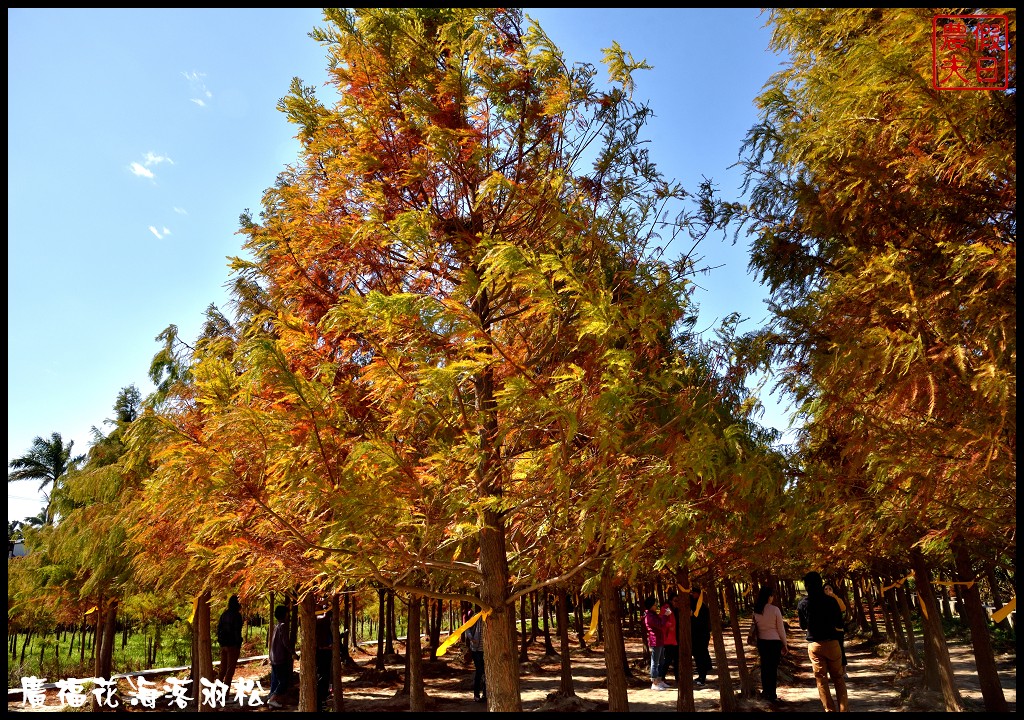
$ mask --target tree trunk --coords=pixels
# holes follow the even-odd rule
[[[426,712],[426,698],[422,670],[421,629],[421,604],[419,596],[411,595],[409,600],[406,650],[408,665],[410,712]]]
[[[969,625],[980,687],[987,712],[1007,712],[1008,708],[999,677],[987,624],[987,615],[982,605],[978,584],[974,582],[968,586],[961,586],[966,608],[961,614],[965,614]],[[970,582],[974,580],[975,574],[968,551],[961,541],[954,546],[954,554],[958,578],[962,582]]]
[[[713,644],[715,649],[715,661],[718,678],[721,712],[736,712],[738,706],[732,683],[724,641],[722,619],[717,587],[714,578],[709,576],[707,588],[704,593],[710,616],[711,623]]]
[[[560,587],[556,590],[557,598],[557,628],[560,644],[560,682],[558,695],[562,697],[574,697],[575,695],[571,664],[570,645],[568,629],[569,614],[568,609],[568,593],[565,587]],[[545,601],[545,618],[547,604]]]
[[[102,600],[97,604],[97,627],[99,636],[97,640],[98,649],[95,654],[94,677],[110,680],[112,672],[112,660],[115,638],[118,603],[116,599],[111,600],[105,609]],[[93,711],[102,711],[110,709],[106,702],[97,702],[97,698],[93,694],[91,704]]]
[[[683,589],[677,597],[676,602],[679,609],[677,624],[677,636],[679,659],[679,665],[676,708],[677,712],[695,712],[692,642],[692,610],[689,592],[690,582],[687,567],[677,571],[677,582]]]
[[[196,601],[195,610],[192,625],[193,636],[192,681],[191,689],[199,712],[214,711],[213,707],[202,702],[202,679],[212,680],[215,676],[213,668],[210,625],[210,591],[202,591]]]
[[[730,617],[730,622],[738,663],[738,669],[742,696],[748,698],[754,697],[756,693],[755,682],[746,661],[744,642],[745,635],[740,625],[734,586],[732,582],[726,582],[725,587],[726,602]]]
[[[268,631],[266,635],[266,644],[268,655],[271,641],[272,629],[275,623],[275,594],[272,590],[269,594],[269,618]]]
[[[342,605],[342,622],[339,628],[342,637],[341,650],[341,658],[343,663],[347,662],[351,657],[349,647],[354,641],[354,632],[355,626],[352,620],[352,595],[348,592],[344,593]]]
[[[524,663],[528,661],[528,645],[529,641],[528,618],[526,609],[527,598],[525,594],[520,597],[520,609],[519,613],[520,617],[521,637],[521,641],[519,657],[519,662]]]
[[[999,589],[997,577],[995,571],[995,562],[990,562],[986,564],[985,573],[995,610],[998,611],[1003,605],[1002,597]],[[1011,631],[1009,615],[998,624],[1004,631],[1009,632]]]
[[[933,657],[938,675],[940,689],[948,712],[962,712],[964,708],[956,683],[942,627],[940,610],[932,588],[932,578],[930,568],[923,554],[917,547],[911,551],[911,559],[914,569],[922,619],[924,650]]]
[[[535,590],[530,594],[531,622],[532,624],[530,636],[530,644],[534,643],[537,639],[540,631],[539,624],[538,599],[539,595],[539,591]]]
[[[876,640],[879,636],[877,616],[875,610],[875,603],[870,582],[866,576],[862,575],[861,578],[863,585],[865,603],[870,625],[868,629],[872,641]]]
[[[912,615],[910,607],[909,594],[906,589],[905,584],[899,586],[894,589],[898,598],[900,615],[903,621],[907,646],[908,659],[912,667],[919,669],[922,667],[921,659],[918,655],[916,647],[916,640],[914,635]]]
[[[316,657],[317,646],[316,635],[316,606],[314,592],[306,592],[301,597],[298,604],[300,637],[301,643],[299,670],[299,693],[298,712],[317,712],[317,680]]]
[[[626,662],[622,632],[618,591],[614,584],[610,563],[605,563],[601,578],[601,605],[600,614],[605,627],[605,658],[609,706],[609,712],[628,712],[628,692],[625,671]]]
[[[581,594],[576,596],[576,601],[574,607],[574,623],[578,641],[581,649],[586,649],[587,644],[584,638],[585,633],[582,611],[583,598]]]
[[[553,596],[545,589],[542,602],[540,617],[544,642],[544,649],[545,655],[550,656],[557,654],[552,641],[550,626],[551,614],[551,607],[550,598]]]
[[[862,632],[867,632],[869,629],[867,615],[864,602],[862,596],[861,584],[858,577],[852,578],[852,589],[854,612],[854,620]]]
[[[386,625],[384,653],[386,657],[395,655],[394,640],[397,636],[396,620],[394,602],[394,591],[389,588],[386,592]]]
[[[332,646],[331,686],[333,691],[334,703],[334,713],[341,713],[343,708],[342,666],[343,660],[343,648],[340,622],[341,614],[340,599],[337,592],[331,595],[331,624]]]
[[[442,629],[444,614],[443,601],[438,599],[431,605],[428,598],[426,608],[433,608],[431,615],[434,621],[431,623],[429,640],[430,650],[429,657],[431,661],[437,661],[436,652],[441,643],[440,637]]]
[[[888,596],[880,589],[885,586],[883,581],[876,581],[879,598],[879,604],[882,612],[887,641],[895,643],[897,647],[901,647],[902,643],[897,633],[893,620],[893,605],[892,596]]]
[[[386,597],[384,588],[378,588],[378,616],[377,639],[377,652],[375,662],[375,669],[382,672],[385,670],[384,637],[386,633]]]
[[[509,579],[505,541],[504,517],[491,509],[481,511],[482,520],[480,532],[481,598],[485,607],[489,607],[491,611],[485,623],[484,642],[485,675],[489,710],[493,712],[522,712],[520,692],[520,669],[515,644],[516,627],[513,608],[507,603]]]

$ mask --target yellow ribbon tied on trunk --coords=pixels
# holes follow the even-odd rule
[[[1001,623],[1009,614],[1015,610],[1016,602],[1016,597],[1014,596],[1008,603],[995,612],[992,613],[991,618],[994,623]]]
[[[600,600],[597,600],[594,605],[592,611],[592,618],[590,627],[584,635],[583,639],[588,643],[592,643],[596,637],[597,631],[598,630],[599,616]]]
[[[491,614],[491,610],[483,610],[473,616],[451,634],[438,648],[436,652],[437,657],[444,655],[450,647],[456,643],[464,633],[476,623],[481,618],[485,619]]]

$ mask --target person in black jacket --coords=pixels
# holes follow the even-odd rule
[[[847,690],[843,674],[842,653],[839,640],[845,627],[843,613],[835,599],[825,594],[823,579],[819,573],[813,571],[806,574],[803,579],[807,595],[798,604],[797,609],[801,628],[806,631],[807,647],[819,695],[824,711],[847,711]],[[829,678],[835,686],[835,703],[830,692]]]
[[[323,615],[317,617],[315,629],[317,647],[315,661],[316,659],[317,689],[316,694],[317,712],[325,712],[327,708],[327,702],[330,695],[332,676],[333,646],[333,638],[331,625],[332,621],[332,610],[327,610]]]
[[[706,603],[704,603],[701,591],[698,587],[694,586],[690,592],[692,612],[691,617],[691,627],[692,653],[697,677],[694,684],[698,687],[706,686],[706,674],[712,670],[713,665],[709,650],[709,645],[711,637],[711,629],[710,614]]]
[[[242,637],[243,619],[240,609],[240,605],[237,595],[232,595],[229,599],[227,608],[220,616],[217,627],[217,637],[220,648],[220,658],[219,679],[225,684],[230,687],[238,660],[243,639]]]

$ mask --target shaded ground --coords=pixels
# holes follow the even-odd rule
[[[904,663],[883,657],[886,647],[852,639],[847,642],[850,711],[865,712],[944,711],[941,697],[920,687],[919,676],[909,671]],[[572,661],[574,684],[578,702],[571,704],[547,701],[559,686],[560,661],[558,655],[544,656],[542,644],[531,646],[530,661],[522,666],[521,686],[524,711],[607,711],[604,658],[600,647],[594,650],[573,650]],[[354,663],[347,668],[343,678],[344,712],[383,712],[408,710],[408,698],[400,695],[404,670],[403,658],[394,656],[383,674],[372,669],[373,656],[357,653]],[[779,694],[784,702],[776,708],[754,699],[740,699],[741,712],[821,712],[821,708],[802,636],[796,632],[790,639],[790,651],[780,670]],[[485,710],[485,705],[472,701],[472,666],[463,665],[455,651],[441,660],[423,663],[429,711],[443,712],[472,712]],[[643,666],[643,648],[639,639],[627,638],[627,656],[635,677],[630,679],[629,705],[632,712],[675,712],[677,691],[670,675],[671,691],[652,691]],[[982,711],[983,706],[971,649],[966,643],[951,643],[950,652],[958,685],[968,711]],[[1010,711],[1015,711],[1016,662],[1015,653],[998,657],[1000,676]],[[264,704],[269,688],[269,665],[263,660],[240,665],[235,676],[260,682],[263,691],[256,694]],[[694,688],[696,711],[717,711],[720,706],[718,679],[712,673],[705,688]],[[283,712],[296,710],[298,695],[294,687],[284,710],[273,710],[264,705],[242,707],[230,696],[222,711]],[[20,696],[9,695],[8,711],[61,710],[56,690],[48,690],[45,707],[35,709],[23,703]],[[729,654],[734,691],[740,693],[735,651],[730,638],[726,643]],[[760,688],[757,660],[755,652],[746,659]],[[119,685],[124,697],[133,697],[134,689],[123,679]],[[157,711],[178,710],[165,699],[157,702]],[[128,707],[128,711],[146,711],[145,707]],[[150,678],[162,685],[163,678]]]

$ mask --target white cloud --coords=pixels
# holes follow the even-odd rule
[[[172,165],[174,164],[173,160],[167,156],[159,155],[151,151],[144,153],[143,163],[133,162],[130,165],[130,170],[134,175],[151,179],[155,179],[155,174],[147,168],[166,162]]]
[[[156,154],[150,151],[145,154],[145,166],[148,167],[159,164],[163,162],[167,162],[172,165],[174,164],[173,160],[168,157]]]
[[[176,205],[173,209],[175,213],[182,215],[188,215],[187,211],[182,208],[176,207]]]
[[[162,229],[162,231],[151,225],[148,227],[149,231],[155,235],[157,239],[163,240],[167,236],[171,234],[171,232],[165,225]]]
[[[203,79],[207,74],[194,71],[192,72],[183,72],[182,74],[189,83],[191,93],[197,97],[190,98],[190,101],[201,107],[206,107],[206,102],[201,98],[212,99],[213,95],[211,91],[207,88]]]

